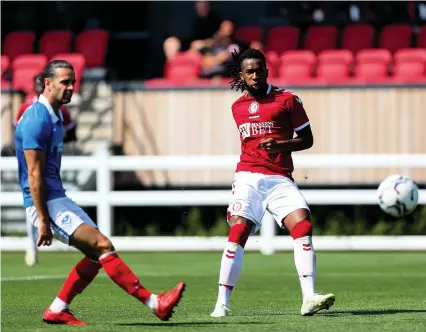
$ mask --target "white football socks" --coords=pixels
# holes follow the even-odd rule
[[[315,294],[315,289],[316,261],[315,253],[313,248],[311,236],[306,236],[301,238],[297,238],[294,242],[294,260],[295,264],[299,277],[302,293],[304,299]]]
[[[231,242],[227,242],[222,258],[221,265],[219,281],[219,289],[218,294],[217,305],[224,305],[229,308],[229,298],[232,290],[228,287],[229,288],[220,285],[234,286],[240,274],[242,268],[244,252],[244,248],[237,244]]]
[[[68,304],[60,299],[61,298],[56,297],[52,304],[51,303],[50,309],[51,311],[56,313],[61,312],[67,309],[68,309]]]
[[[157,295],[155,294],[151,294],[150,298],[145,302],[146,305],[153,310],[157,310],[158,306]]]

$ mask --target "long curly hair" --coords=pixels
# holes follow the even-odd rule
[[[235,89],[237,91],[241,90],[243,92],[245,89],[244,81],[240,78],[241,66],[242,62],[246,59],[257,59],[261,60],[266,67],[266,59],[263,53],[256,49],[250,48],[247,44],[243,43],[237,43],[238,47],[231,53],[232,57],[232,61],[230,65],[230,73],[232,80],[230,83],[231,89]]]

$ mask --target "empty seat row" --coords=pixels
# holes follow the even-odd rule
[[[413,31],[411,25],[390,25],[383,27],[380,32],[376,32],[373,26],[366,24],[353,24],[345,27],[341,34],[335,26],[328,25],[322,26],[311,26],[306,32],[303,42],[301,44],[301,31],[297,27],[287,26],[275,27],[269,30],[264,38],[264,32],[262,28],[257,26],[241,27],[236,30],[236,38],[247,43],[265,40],[266,50],[281,53],[288,50],[295,50],[300,48],[310,50],[317,53],[323,50],[341,48],[356,52],[362,49],[367,49],[376,47],[388,49],[392,53],[399,49],[413,47],[426,48],[426,27],[422,27],[414,46],[412,43]],[[375,43],[376,37],[378,37],[377,43]]]
[[[284,52],[279,58],[270,57],[273,53],[268,54],[268,61],[270,69],[271,77],[290,78],[293,80],[302,80],[310,78],[314,76],[329,80],[342,82],[353,76],[364,79],[370,82],[387,80],[390,73],[394,79],[402,79],[408,82],[418,82],[426,80],[426,49],[400,49],[393,55],[386,49],[366,49],[358,52],[354,55],[350,50],[328,50],[320,52],[317,57],[312,51],[305,50]]]
[[[361,50],[355,54],[351,51],[342,49],[334,50],[326,50],[322,51],[317,55],[313,52],[309,50],[300,50],[283,52],[280,56],[274,52],[266,52],[267,63],[272,75],[275,76],[276,69],[282,65],[306,65],[313,68],[317,64],[341,64],[349,67],[355,63],[380,63],[385,66],[389,66],[393,63],[398,64],[404,62],[409,62],[426,63],[426,49],[415,48],[413,49],[410,48],[406,49],[401,49],[392,54],[388,49],[365,49]]]
[[[72,31],[66,30],[58,30],[46,31],[40,39],[35,53],[39,53],[44,55],[49,59],[59,54],[68,53],[79,53],[83,55],[85,59],[86,67],[91,68],[104,66],[105,58],[107,53],[109,33],[107,30],[86,30],[76,36],[74,48],[72,44],[73,36]],[[34,53],[34,46],[36,39],[36,34],[32,31],[17,31],[7,34],[4,40],[2,50],[2,54],[6,55],[12,61],[18,56],[24,54],[29,54]]]
[[[86,65],[85,58],[82,54],[76,53],[65,53],[61,54],[57,54],[53,57],[49,58],[43,54],[24,54],[16,56],[12,62],[6,55],[1,55],[2,86],[7,86],[7,84],[4,80],[4,75],[6,71],[10,69],[11,73],[11,84],[12,88],[26,92],[32,91],[33,85],[33,78],[37,75],[41,73],[48,61],[57,60],[65,60],[71,63],[74,68],[76,76],[76,82],[74,86],[74,91],[79,92],[80,85],[83,71]]]
[[[343,83],[354,78],[368,83],[375,82],[379,83],[391,79],[407,82],[426,82],[426,49],[400,49],[392,55],[387,49],[368,49],[359,51],[354,55],[350,50],[324,50],[317,55],[312,51],[306,50],[286,51],[280,56],[273,52],[266,53],[270,79],[280,79],[300,83],[307,82],[314,78],[336,83]],[[188,52],[182,52],[166,63],[164,75],[166,79],[181,84],[187,84],[198,80],[200,69],[201,58],[199,54]],[[270,55],[275,54],[275,59]]]

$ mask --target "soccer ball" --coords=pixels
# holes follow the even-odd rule
[[[384,212],[394,217],[400,217],[408,215],[413,212],[417,205],[418,201],[418,187],[410,177],[399,175],[390,175],[383,180],[380,185],[377,192],[377,196],[380,207]]]

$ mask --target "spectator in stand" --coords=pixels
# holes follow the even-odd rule
[[[234,31],[235,33],[234,25],[231,21],[225,20],[221,24],[219,29],[210,40],[205,40],[204,43],[197,46],[200,47],[200,53],[202,54],[201,67],[201,72],[200,77],[204,78],[219,79],[219,80],[223,77],[229,77],[227,62],[231,59],[231,53],[235,47],[236,41],[234,37]]]
[[[172,36],[166,39],[163,44],[163,48],[167,59],[171,58],[176,55],[180,51],[187,50],[188,48],[191,50],[198,50],[204,43],[203,41],[211,37],[219,28],[221,20],[217,14],[212,10],[208,1],[196,1],[195,6],[197,17],[193,23],[191,38],[188,39]]]

